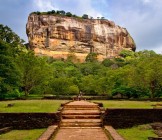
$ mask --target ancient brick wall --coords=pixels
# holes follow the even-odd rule
[[[151,123],[156,122],[162,122],[162,109],[106,109],[104,116],[103,122],[104,120],[104,125],[111,125],[115,128],[124,128],[131,127],[135,125]]]
[[[135,125],[151,123],[156,122],[162,122],[162,109],[106,109],[103,120],[105,126],[106,125],[111,125],[115,128],[124,128],[131,127]],[[0,113],[0,128],[7,127],[13,127],[13,129],[31,129],[42,128],[46,128],[51,125],[58,124],[60,120],[60,113]]]
[[[8,127],[12,126],[14,130],[15,129],[31,129],[42,128],[46,128],[50,125],[58,124],[58,123],[60,119],[60,113],[0,113],[0,128],[7,127]]]

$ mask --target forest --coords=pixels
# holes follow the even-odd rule
[[[158,98],[162,97],[162,54],[157,54],[153,51],[147,50],[136,52],[126,50],[122,50],[119,58],[106,59],[101,62],[97,61],[97,54],[93,53],[88,54],[84,63],[76,62],[75,54],[69,54],[67,60],[57,60],[49,57],[41,56],[35,56],[33,51],[27,48],[22,39],[7,26],[0,24],[0,99],[27,97],[30,95],[64,95],[62,96],[76,95],[80,92],[87,96],[107,96],[112,97],[120,94],[122,97],[131,98]]]

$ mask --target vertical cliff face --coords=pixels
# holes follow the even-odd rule
[[[132,38],[129,34],[126,29],[119,26],[114,24],[114,22],[103,19],[102,20],[96,19],[80,19],[72,17],[68,17],[56,15],[44,15],[30,14],[28,18],[26,29],[30,47],[34,50],[36,54],[41,55],[47,55],[56,58],[67,58],[69,54],[73,53],[79,61],[84,61],[86,57],[90,52],[94,52],[98,54],[98,59],[101,60],[112,57],[117,57],[121,50],[125,49],[135,51],[135,44]]]

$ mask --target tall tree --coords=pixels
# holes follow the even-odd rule
[[[20,72],[14,60],[15,60],[15,59],[12,54],[11,48],[10,48],[9,44],[6,43],[0,39],[0,51],[1,49],[0,54],[0,75],[1,79],[0,88],[0,98],[5,98],[5,95],[9,92],[10,92],[19,87],[20,83]]]
[[[18,45],[22,46],[24,42],[24,40],[20,39],[20,37],[15,33],[7,26],[5,26],[1,24],[0,25],[0,39],[5,42],[8,43],[12,44],[12,47],[18,47]]]
[[[28,96],[31,91],[35,89],[34,88],[38,87],[42,87],[41,88],[43,92],[43,87],[47,86],[49,83],[49,79],[50,81],[52,75],[52,70],[50,66],[48,64],[44,58],[35,56],[33,52],[29,52],[27,53],[23,53],[17,58],[17,62],[20,69],[21,69],[22,75],[22,79],[21,84],[23,91],[24,89],[25,95],[26,96]]]

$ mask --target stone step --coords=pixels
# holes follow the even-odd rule
[[[101,129],[101,127],[96,127],[98,126],[94,127],[61,127],[61,129]]]
[[[64,108],[98,108],[98,105],[65,105]]]
[[[100,118],[101,117],[101,113],[100,109],[97,104],[91,103],[92,102],[80,101],[76,101],[65,105],[63,108],[62,113],[61,111],[62,119],[60,125],[61,128],[79,128],[101,128],[102,124],[102,122]]]
[[[102,124],[100,119],[63,119],[61,122],[61,127],[100,127]]]
[[[77,122],[75,123],[80,122],[78,123],[83,122],[101,122],[101,119],[62,119],[61,123],[62,122]]]
[[[60,125],[61,129],[63,127],[102,127],[102,123],[74,123],[70,122],[72,123],[68,122],[70,123],[61,123]]]
[[[62,115],[62,118],[65,119],[100,119],[100,115],[87,115],[83,114],[85,115]]]
[[[99,115],[102,113],[98,110],[63,110],[62,113],[62,115]]]
[[[97,107],[89,108],[77,107],[64,107],[64,110],[98,110],[100,108]]]

